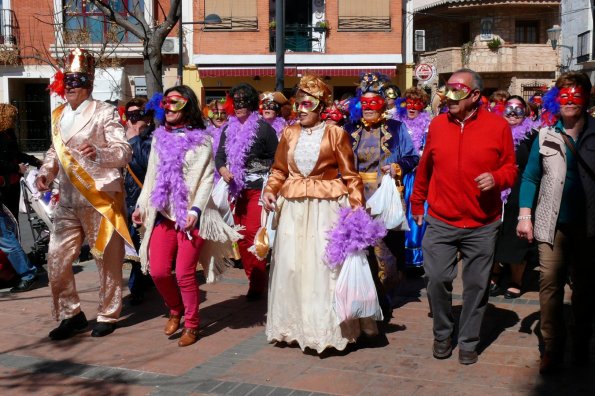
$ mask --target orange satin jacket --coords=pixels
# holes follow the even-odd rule
[[[347,194],[352,207],[363,206],[364,200],[362,180],[355,168],[354,156],[351,143],[348,135],[341,127],[327,125],[321,143],[318,161],[310,174],[306,177],[300,173],[294,159],[294,153],[301,131],[301,125],[294,125],[286,128],[283,132],[277,149],[273,166],[264,191],[278,194],[289,199],[306,197],[310,198],[335,199]]]

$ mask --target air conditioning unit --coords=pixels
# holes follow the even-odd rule
[[[176,37],[166,37],[161,49],[162,54],[178,54],[179,52],[179,39]]]
[[[414,51],[417,52],[425,52],[425,30],[415,30],[414,37]]]

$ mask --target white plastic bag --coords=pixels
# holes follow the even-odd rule
[[[229,203],[229,186],[222,177],[219,180],[213,189],[212,194],[212,199],[224,221],[231,227],[235,226],[232,212]]]
[[[348,255],[343,264],[336,285],[335,289],[334,310],[339,320],[339,324],[347,320],[362,318],[372,318],[375,320],[383,320],[383,317],[368,261],[364,251],[360,251]]]
[[[410,230],[404,209],[403,208],[403,203],[400,192],[398,191],[394,180],[390,175],[386,174],[382,178],[380,187],[377,190],[366,202],[366,207],[371,209],[371,215],[376,216],[381,219],[388,230],[394,230],[408,231]]]

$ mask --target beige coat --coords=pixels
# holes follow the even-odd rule
[[[183,167],[185,183],[188,189],[188,210],[195,206],[201,210],[200,223],[200,235],[205,241],[201,250],[200,261],[204,268],[206,277],[208,282],[213,282],[225,269],[224,259],[232,254],[232,243],[241,238],[237,231],[227,225],[222,219],[210,198],[213,187],[214,171],[214,163],[212,153],[212,138],[207,138],[205,142],[186,153]],[[158,172],[159,156],[156,149],[156,141],[154,138],[142,191],[137,202],[137,206],[142,213],[146,230],[140,248],[141,267],[144,273],[150,272],[150,260],[148,249],[153,228],[158,212],[151,202],[151,194],[154,189]],[[175,214],[170,213],[171,218],[175,220]]]
[[[561,134],[555,132],[554,127],[545,127],[540,129],[539,134],[540,154],[543,170],[535,213],[534,237],[538,241],[553,244],[557,221],[560,208],[566,175],[567,164],[566,163],[566,148],[563,140]]]

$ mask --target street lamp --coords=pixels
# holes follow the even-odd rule
[[[573,48],[574,47],[560,44],[558,44],[560,37],[561,32],[562,30],[559,25],[555,25],[551,28],[546,30],[551,46],[554,51],[557,47],[566,48],[570,51],[570,55],[568,63],[569,64],[572,59],[573,55]]]
[[[179,57],[178,68],[177,85],[183,85],[183,33],[182,31],[183,25],[189,24],[193,25],[198,24],[218,24],[222,23],[220,16],[216,14],[211,14],[207,15],[203,21],[182,22],[182,2],[180,2],[179,9],[179,29],[178,33],[179,47]]]

